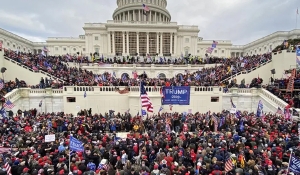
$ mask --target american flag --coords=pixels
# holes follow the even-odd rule
[[[4,85],[4,83],[1,79],[0,81],[0,90],[3,89]]]
[[[283,115],[284,113],[280,107],[278,107],[276,114]]]
[[[0,154],[9,153],[10,153],[11,149],[11,148],[0,147]]]
[[[213,44],[217,45],[219,43],[217,41],[213,41]]]
[[[9,100],[7,100],[6,103],[4,103],[3,107],[6,108],[11,109],[15,107],[15,105]]]
[[[138,75],[136,71],[134,71],[132,72],[134,79],[137,79]]]
[[[207,47],[206,53],[212,53],[213,49],[214,48],[209,47],[208,49]]]
[[[144,4],[143,5],[143,9],[145,12],[149,12],[150,10],[148,6]]]
[[[233,163],[231,158],[228,153],[226,157],[225,168],[225,172],[228,172],[232,170],[233,168]]]
[[[218,128],[218,118],[217,120],[216,116],[212,116],[212,120],[214,123],[214,132],[217,132]]]
[[[149,112],[153,112],[153,106],[151,101],[147,93],[144,85],[143,82],[141,82],[140,91],[141,94],[140,95],[141,99],[142,107],[147,107],[147,111]]]
[[[232,108],[236,108],[236,107],[233,102],[231,97],[230,101],[232,106]]]
[[[11,172],[11,167],[7,161],[4,166],[5,169],[7,173],[7,175],[12,175]]]
[[[47,52],[48,50],[45,45],[43,48],[44,49],[42,50]]]

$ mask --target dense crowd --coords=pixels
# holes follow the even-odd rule
[[[300,76],[299,72],[295,71],[295,76],[293,84],[293,88],[292,92],[290,91],[288,91],[288,86],[290,79],[291,74],[291,70],[289,70],[285,72],[282,79],[273,79],[271,76],[271,84],[265,88],[281,99],[292,106],[296,108],[300,108],[300,95],[299,91],[300,87]]]
[[[15,81],[12,81],[4,82],[3,79],[0,79],[0,96],[4,96],[8,93],[17,88],[27,87],[27,85],[25,81],[24,80],[20,80],[17,78],[15,78]]]
[[[240,71],[246,71],[258,66],[261,64],[271,60],[271,54],[247,56],[236,58],[227,59],[225,58],[214,58],[216,59],[207,58],[208,62],[222,63],[221,65],[210,68],[204,68],[198,71],[192,72],[187,71],[183,74],[179,74],[172,78],[163,79],[159,77],[155,78],[149,78],[145,73],[138,75],[132,69],[134,78],[130,78],[128,74],[121,77],[116,77],[114,72],[106,72],[102,74],[95,74],[92,72],[80,68],[68,66],[67,63],[69,60],[70,56],[49,56],[35,55],[28,53],[17,52],[6,50],[5,55],[10,58],[35,70],[43,70],[60,79],[64,80],[64,83],[58,83],[58,86],[124,86],[134,86],[139,84],[138,77],[143,77],[146,81],[148,86],[157,86],[167,84],[182,86],[216,86],[221,85],[221,81]],[[40,84],[40,88],[44,86]]]
[[[129,113],[124,114],[116,113],[96,114],[92,115],[92,109],[81,111],[75,116],[62,113],[38,114],[36,110],[24,111],[19,110],[17,114],[12,117],[2,119],[0,130],[0,136],[3,142],[0,148],[1,153],[0,164],[3,167],[0,174],[6,174],[4,167],[10,166],[12,175],[48,175],[52,174],[65,175],[69,174],[78,175],[84,174],[89,175],[151,175],[234,175],[254,175],[258,174],[271,175],[287,175],[290,155],[292,149],[296,156],[300,156],[298,129],[297,122],[289,120],[279,113],[273,114],[269,113],[258,117],[254,113],[242,112],[238,114],[232,114],[228,111],[189,114],[185,113],[160,113],[151,117],[134,116]],[[70,137],[78,139],[84,146],[84,152],[75,152],[69,149]],[[55,142],[45,142],[45,135],[55,134]],[[117,135],[121,131],[129,133],[121,138]]]

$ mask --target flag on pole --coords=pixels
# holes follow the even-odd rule
[[[43,52],[44,51],[48,52],[48,50],[45,45],[43,48]]]
[[[3,107],[6,108],[11,109],[15,107],[15,105],[9,100],[7,100],[6,103],[4,103]]]
[[[149,12],[150,10],[148,6],[144,4],[143,5],[143,9],[145,12]]]
[[[259,100],[258,104],[257,113],[257,117],[261,117],[263,112],[263,104],[261,100]]]
[[[283,115],[284,113],[280,107],[278,107],[276,114]]]
[[[84,93],[84,98],[88,97],[87,96],[86,90]]]
[[[11,167],[7,161],[4,166],[5,169],[7,173],[7,175],[12,175],[11,171]]]
[[[232,97],[230,100],[232,107],[232,108],[236,108],[236,104],[235,106],[232,100]]]
[[[147,107],[147,111],[149,112],[153,112],[153,106],[151,101],[146,91],[144,84],[143,83],[145,82],[141,82],[140,91],[140,95],[142,106],[143,107]]]
[[[289,171],[294,173],[299,174],[300,172],[300,167],[299,165],[300,159],[297,157],[292,153],[290,156],[289,166],[287,167],[289,167]]]
[[[161,112],[163,110],[163,106],[161,106],[158,112]]]
[[[213,115],[212,118],[213,123],[214,121],[214,132],[217,132],[218,128],[218,121],[216,117],[216,116]]]
[[[0,80],[0,90],[4,88],[4,84],[3,80]]]
[[[39,104],[39,107],[42,107],[43,101],[42,99]]]
[[[229,154],[227,154],[226,158],[225,162],[226,160],[225,165],[225,172],[228,172],[232,170],[233,168],[233,163],[231,157],[230,158]]]
[[[0,113],[2,117],[3,118],[7,118],[7,114],[5,108],[3,106],[0,111]]]

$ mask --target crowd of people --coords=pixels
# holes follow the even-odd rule
[[[272,59],[272,55],[270,54],[247,56],[229,59],[223,58],[206,58],[206,63],[220,63],[221,65],[210,68],[204,68],[195,72],[191,72],[187,71],[183,74],[179,74],[172,78],[163,79],[159,77],[155,78],[151,78],[145,74],[138,75],[133,71],[133,79],[128,76],[116,77],[114,72],[106,72],[102,74],[96,74],[91,71],[89,71],[76,67],[67,66],[70,56],[67,55],[63,56],[44,56],[40,54],[36,55],[29,53],[16,52],[9,50],[5,50],[5,56],[10,58],[35,70],[42,70],[64,81],[63,83],[58,82],[58,87],[65,86],[127,86],[135,86],[139,84],[138,79],[139,76],[143,76],[146,81],[148,86],[156,86],[163,85],[166,83],[179,86],[218,86],[222,84],[221,82],[232,75],[241,71],[246,71],[258,66],[263,63]],[[44,86],[38,85],[42,87]]]
[[[8,81],[6,82],[2,79],[0,79],[0,96],[4,96],[8,93],[17,88],[27,87],[27,85],[25,81],[24,80],[20,80],[17,78],[15,78],[15,81]]]
[[[0,135],[2,142],[0,149],[0,163],[1,167],[0,174],[6,174],[8,170],[12,175],[49,175],[53,174],[64,175],[107,175],[219,175],[261,175],[288,175],[288,169],[289,159],[292,151],[298,158],[300,154],[299,145],[298,123],[285,118],[281,113],[271,114],[265,114],[261,117],[257,117],[255,113],[241,112],[237,115],[224,110],[217,113],[160,113],[156,115],[144,117],[132,115],[128,112],[124,114],[116,113],[92,114],[92,109],[80,111],[76,117],[62,112],[58,113],[38,114],[36,110],[20,111],[15,115],[1,120]],[[75,138],[84,145],[84,152],[75,152],[70,149],[70,137]],[[45,136],[55,134],[54,141],[45,141]],[[122,137],[118,136],[119,132],[128,132]]]

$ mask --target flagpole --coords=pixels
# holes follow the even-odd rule
[[[71,166],[70,167],[71,159],[71,150],[69,149],[69,161],[68,159],[69,163],[69,173],[71,173],[71,168],[70,170]],[[70,148],[70,142],[69,144],[69,148]]]
[[[291,159],[293,152],[293,151],[292,149],[290,155],[289,159],[288,168],[287,167],[288,174],[290,172],[290,168],[289,170],[290,166]]]

